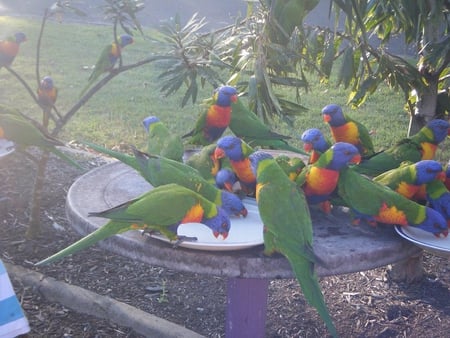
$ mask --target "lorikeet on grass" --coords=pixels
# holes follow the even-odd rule
[[[434,180],[426,185],[426,198],[428,202],[430,207],[440,213],[444,217],[447,222],[447,225],[450,229],[450,192],[442,181],[438,180]]]
[[[331,206],[329,200],[332,194],[337,187],[340,171],[346,167],[351,163],[358,163],[361,158],[359,151],[354,145],[343,142],[337,142],[332,147],[322,154],[316,162],[304,168],[298,177],[296,182],[303,190],[309,204],[316,204],[320,203],[322,210],[328,214],[331,210]]]
[[[11,66],[11,65],[18,53],[20,48],[20,44],[26,41],[27,39],[25,34],[21,32],[17,32],[14,36],[9,37],[4,40],[0,40],[0,68],[4,66]]]
[[[95,150],[115,158],[138,171],[143,178],[155,187],[171,183],[175,183],[186,187],[197,192],[209,200],[220,206],[231,215],[238,214],[245,216],[247,215],[247,211],[238,196],[219,189],[204,179],[197,170],[183,163],[158,156],[143,153],[133,148],[134,156],[111,150],[89,142],[83,141],[83,143]]]
[[[88,79],[88,83],[85,87],[81,92],[79,96],[81,97],[94,82],[104,73],[111,71],[114,67],[117,61],[120,57],[122,49],[126,46],[133,43],[134,41],[133,37],[127,34],[123,34],[117,39],[118,45],[115,41],[104,47],[101,54],[96,63],[93,71],[90,75]]]
[[[54,107],[57,97],[58,91],[54,84],[53,79],[49,76],[45,76],[41,81],[37,91],[37,95],[39,104],[43,110],[44,114],[44,121],[43,123],[45,127],[47,127],[51,111]]]
[[[296,184],[287,177],[272,156],[262,151],[258,151],[250,155],[251,166],[257,179],[256,198],[260,215],[264,225],[264,254],[271,255],[278,252],[285,256],[289,262],[308,302],[315,307],[332,335],[337,336],[337,332],[327,308],[314,268],[314,263],[322,263],[321,259],[317,257],[313,250],[313,236],[312,223],[307,203],[303,192],[297,188]]]
[[[147,149],[147,153],[164,157],[181,162],[183,161],[184,147],[180,137],[174,134],[155,116],[149,116],[142,121],[144,127],[148,134]]]
[[[20,148],[24,149],[31,146],[35,146],[47,151],[49,151],[77,168],[81,169],[81,166],[71,158],[55,147],[58,146],[65,146],[65,144],[49,135],[26,119],[18,114],[12,114],[8,112],[11,111],[7,108],[0,107],[0,138],[5,138],[15,143]]]
[[[108,237],[131,230],[142,230],[161,233],[172,241],[184,240],[177,235],[177,229],[180,224],[189,223],[203,223],[211,229],[215,237],[222,236],[225,240],[230,229],[230,221],[226,212],[194,191],[175,184],[168,184],[153,189],[136,198],[107,210],[99,212],[91,212],[89,216],[108,218],[110,221],[90,234],[57,253],[37,263],[36,265],[48,264],[88,247]]]
[[[304,148],[305,152],[309,153],[309,159],[308,163],[311,164],[317,161],[321,154],[323,153],[331,147],[331,142],[325,138],[323,134],[320,129],[314,128],[306,129],[301,136],[301,139],[304,143]]]
[[[399,167],[401,163],[405,161],[416,162],[422,160],[429,160],[433,159],[438,145],[445,139],[449,132],[449,122],[442,120],[436,119],[431,121],[416,134],[408,138],[404,138],[389,148],[372,156],[371,158],[364,160],[354,169],[360,173],[372,176],[376,176],[386,171]]]
[[[346,168],[341,171],[338,186],[337,193],[345,202],[354,214],[353,224],[358,224],[362,219],[375,226],[377,222],[389,224],[396,224],[404,226],[412,226],[434,234],[437,237],[448,235],[447,223],[443,216],[433,209],[410,200],[389,188],[362,175],[355,171],[354,168]]]
[[[366,127],[343,113],[342,109],[339,105],[333,104],[325,106],[322,110],[323,120],[329,125],[331,133],[335,142],[345,142],[350,143],[356,146],[360,152],[361,156],[368,157],[374,154],[374,147],[369,133]]]
[[[441,163],[433,160],[423,160],[415,163],[405,163],[399,167],[388,171],[380,175],[376,176],[373,180],[381,184],[386,186],[409,199],[417,201],[425,197],[419,195],[421,188],[425,189],[426,184],[436,179],[443,180],[445,175],[442,169]]]
[[[220,159],[226,157],[229,159],[231,168],[232,168],[239,180],[242,189],[247,195],[251,195],[255,193],[256,182],[256,178],[251,168],[250,161],[248,157],[254,150],[246,143],[238,137],[230,136],[225,136],[217,141],[217,146],[214,153],[215,159]]]
[[[236,102],[232,103],[232,107],[233,111],[229,127],[233,134],[248,143],[251,147],[255,147],[259,146],[265,148],[285,150],[291,151],[305,155],[305,152],[288,144],[287,139],[291,138],[291,137],[274,132],[250,110],[245,105],[240,98]]]
[[[205,110],[199,116],[193,129],[188,133],[182,136],[182,138],[191,137],[187,143],[201,145],[208,145],[218,140],[229,125],[232,113],[231,103],[237,101],[237,92],[235,88],[230,86],[221,86],[215,90],[212,101],[207,101],[210,103]]]

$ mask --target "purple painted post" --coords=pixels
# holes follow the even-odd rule
[[[247,278],[229,278],[227,288],[226,332],[226,338],[245,338],[249,337],[256,338],[263,338],[265,335],[265,330],[268,292],[269,279]]]

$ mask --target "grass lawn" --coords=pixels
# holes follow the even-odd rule
[[[140,124],[142,119],[149,115],[156,115],[175,133],[182,134],[192,127],[201,108],[198,103],[181,108],[180,104],[184,88],[179,92],[169,97],[163,97],[159,89],[158,75],[160,71],[155,64],[149,64],[119,75],[87,102],[67,125],[59,137],[65,141],[86,139],[110,147],[120,143],[133,144],[140,148],[145,145],[145,134]],[[59,91],[57,106],[58,110],[63,113],[69,110],[78,100],[79,93],[85,85],[91,70],[104,46],[112,41],[112,28],[108,26],[86,25],[48,21],[42,42],[40,65],[40,76],[51,75]],[[301,103],[309,108],[308,112],[301,114],[296,120],[293,128],[281,123],[275,123],[273,128],[281,132],[294,136],[293,145],[300,146],[301,142],[296,139],[305,129],[313,127],[320,128],[329,136],[328,128],[322,120],[320,111],[324,105],[331,103],[341,104],[348,114],[374,131],[373,139],[376,150],[386,147],[407,134],[408,117],[403,108],[403,95],[386,87],[379,88],[375,94],[369,98],[363,106],[355,110],[346,105],[348,92],[342,88],[336,88],[333,77],[327,85],[321,84],[311,75],[311,90],[301,95]],[[32,88],[37,88],[36,67],[36,49],[41,20],[0,17],[1,39],[17,31],[23,31],[28,36],[28,41],[22,44],[20,52],[13,65],[13,69],[19,73]],[[39,117],[41,113],[39,108],[17,80],[6,69],[0,69],[0,103],[16,107],[30,116]],[[123,53],[124,64],[128,64],[145,58],[155,51],[156,46],[147,38],[135,33],[135,43],[126,47]],[[205,88],[199,94],[199,102],[211,94],[212,88]],[[440,152],[437,159],[447,161],[449,156]],[[155,32],[147,31],[146,34],[150,35]]]

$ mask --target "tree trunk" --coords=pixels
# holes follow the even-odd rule
[[[438,79],[427,78],[428,84],[424,92],[420,93],[415,108],[410,117],[410,121],[408,131],[408,137],[415,134],[424,126],[430,121],[435,118],[437,101],[438,87]]]

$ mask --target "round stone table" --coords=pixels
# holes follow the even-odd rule
[[[138,231],[131,231],[112,237],[98,243],[101,247],[132,259],[141,261],[153,266],[161,266],[175,270],[228,277],[226,332],[227,337],[264,336],[267,302],[268,284],[270,279],[285,278],[294,278],[290,265],[285,258],[280,255],[269,257],[263,255],[263,245],[237,251],[203,251],[178,247],[174,249],[171,244],[143,235]],[[315,266],[319,276],[335,275],[367,270],[401,261],[419,253],[421,249],[398,236],[392,226],[379,226],[375,228],[364,225],[356,227],[351,225],[349,216],[343,210],[336,208],[329,217],[318,211],[311,210],[314,232],[314,251],[328,266]],[[82,235],[86,235],[105,223],[106,219],[87,216],[88,212],[101,211],[119,204],[148,191],[152,187],[137,172],[120,162],[113,162],[88,172],[75,181],[68,192],[66,210],[70,224]]]

